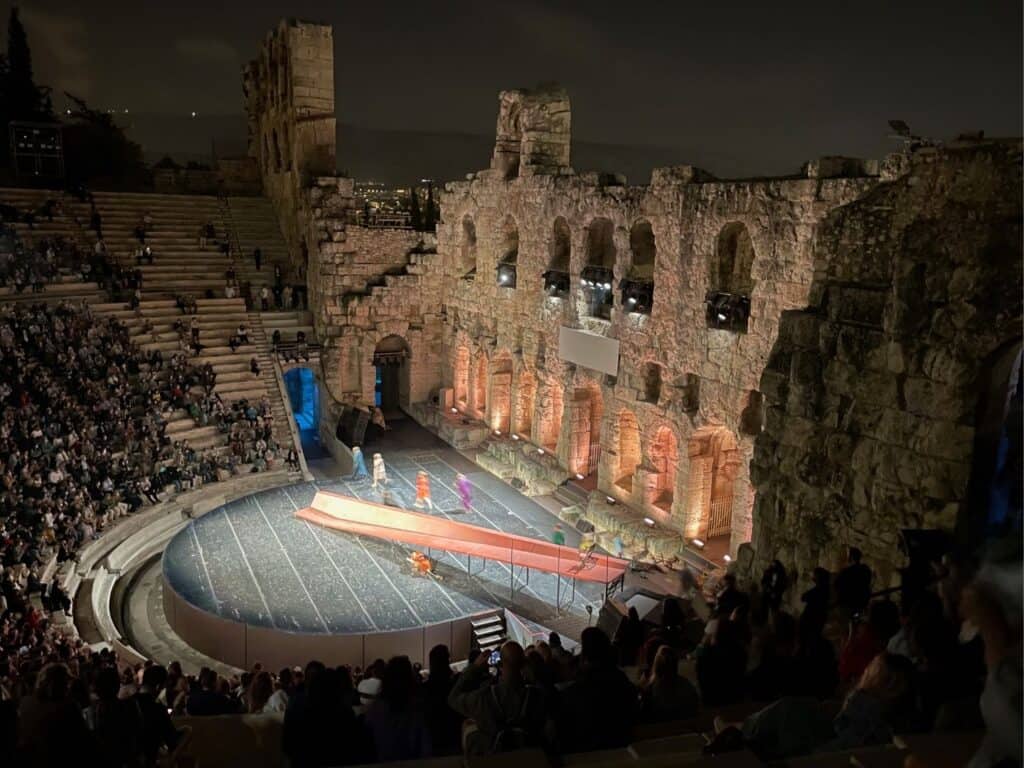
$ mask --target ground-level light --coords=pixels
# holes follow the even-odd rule
[[[700,549],[704,548],[705,544],[701,539],[695,538],[690,541],[693,545]]]

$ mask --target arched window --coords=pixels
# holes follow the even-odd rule
[[[631,265],[627,278],[621,286],[623,306],[626,311],[644,314],[650,314],[653,298],[653,283],[656,255],[655,237],[650,223],[645,220],[639,220],[632,226],[630,234]]]
[[[588,315],[604,319],[610,319],[613,302],[613,270],[616,259],[616,251],[614,243],[614,227],[611,221],[605,218],[598,218],[593,220],[587,230],[586,245],[586,264],[581,275],[581,285]]]
[[[511,216],[507,216],[503,224],[498,259],[496,279],[499,286],[507,288],[515,288],[517,277],[517,265],[519,245],[519,235],[515,220]]]
[[[457,267],[461,277],[470,280],[475,279],[477,267],[477,239],[475,225],[471,217],[467,214],[463,219],[462,226],[462,233],[460,247],[460,263]]]
[[[568,296],[570,284],[571,234],[566,220],[562,217],[557,217],[554,222],[552,232],[552,237],[549,247],[549,258],[548,269],[544,274],[545,288],[547,295],[560,298]]]
[[[719,235],[714,256],[709,262],[709,289],[707,295],[707,319],[709,327],[722,328],[736,332],[745,333],[750,312],[750,299],[754,286],[752,274],[754,251],[749,233],[744,223],[734,222],[724,226]]]

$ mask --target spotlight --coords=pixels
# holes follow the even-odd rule
[[[518,435],[513,433],[511,436],[511,437],[514,441],[518,441],[520,439]]]
[[[504,273],[502,273],[499,278],[499,283],[504,284],[508,282],[508,275]]]
[[[501,431],[502,430],[495,429],[494,431],[494,435],[499,436],[502,434]]]
[[[628,304],[632,305],[636,304],[636,300],[637,301],[635,297],[629,297],[627,301]]]
[[[648,527],[652,527],[655,525],[655,521],[652,518],[646,517],[644,519],[643,517],[643,521]]]
[[[581,279],[580,282],[581,286],[586,286],[588,283],[589,282],[584,279]],[[70,115],[70,111],[69,109],[69,113]]]
[[[452,407],[451,410],[452,413],[458,413],[458,409],[456,407]]]
[[[603,284],[604,291],[605,290],[611,290],[611,284],[607,282]]]
[[[613,497],[609,496],[606,496],[606,500],[608,504],[613,505],[617,502],[616,501]]]
[[[728,563],[732,562],[732,559],[730,555],[726,554],[723,558],[726,563]]]
[[[539,446],[537,450],[539,454],[545,454],[545,452],[544,448],[540,447]]]
[[[191,117],[194,118],[197,116],[197,113],[194,111],[191,112]]]
[[[577,472],[575,476],[577,480],[582,480],[584,479],[584,475],[581,474]]]
[[[717,317],[720,322],[724,322],[727,318],[726,314],[719,313],[718,312]]]
[[[699,549],[704,549],[705,543],[701,539],[695,538],[691,540],[691,543]]]

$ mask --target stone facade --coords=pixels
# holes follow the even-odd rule
[[[917,151],[904,175],[831,214],[820,227],[814,252],[815,277],[805,309],[783,313],[778,339],[760,383],[767,409],[766,429],[757,442],[752,473],[757,492],[753,541],[756,569],[776,556],[805,573],[815,565],[839,566],[848,546],[859,546],[885,586],[901,563],[897,543],[901,528],[956,529],[964,515],[984,516],[988,498],[973,506],[968,500],[980,407],[991,390],[1005,407],[1008,373],[990,375],[1001,359],[1019,354],[1021,333],[1021,158],[1019,142],[981,142]]]
[[[504,434],[515,433],[527,447],[516,446],[516,453],[556,456],[562,477],[596,474],[598,488],[590,507],[599,518],[607,496],[688,537],[729,536],[731,551],[750,538],[753,499],[747,473],[754,437],[760,430],[759,380],[776,337],[781,312],[806,305],[812,277],[811,240],[817,224],[832,210],[861,196],[877,182],[877,171],[853,160],[843,164],[814,163],[801,178],[719,182],[705,172],[686,166],[656,170],[649,186],[627,186],[619,176],[575,173],[568,164],[568,98],[554,90],[503,92],[499,98],[498,134],[491,168],[445,187],[437,235],[447,321],[444,330],[444,386],[452,388],[455,407]],[[741,238],[747,249],[751,310],[746,333],[708,328],[705,299],[721,272],[723,232]],[[619,374],[613,377],[565,362],[558,351],[561,325],[620,341]],[[600,262],[613,269],[610,319],[595,317],[580,279],[585,266]],[[650,314],[633,313],[616,288],[642,271],[655,284]],[[544,273],[564,257],[570,291],[562,298],[545,289]],[[503,287],[496,272],[515,247],[516,287]]]
[[[297,267],[305,269],[321,353],[322,379],[334,403],[373,403],[377,355],[401,359],[398,387],[401,408],[459,448],[477,448],[480,464],[529,493],[547,493],[575,475],[591,490],[588,501],[565,512],[567,521],[585,516],[603,535],[656,558],[675,559],[692,539],[705,539],[720,564],[726,552],[749,568],[782,552],[784,561],[801,569],[833,562],[842,544],[859,543],[883,573],[899,561],[895,535],[901,525],[950,527],[965,493],[972,431],[967,417],[980,360],[1009,335],[1021,308],[1005,292],[1020,287],[1020,260],[987,263],[977,255],[997,246],[996,222],[1019,224],[1020,189],[1006,189],[1010,149],[922,151],[877,163],[842,157],[821,157],[785,179],[722,180],[689,165],[657,169],[646,186],[632,186],[614,173],[578,173],[570,166],[570,104],[558,86],[501,92],[491,167],[444,186],[436,235],[354,226],[352,181],[334,173],[333,69],[330,28],[284,21],[246,72],[251,154],[257,159],[266,193],[274,201]],[[559,343],[563,327],[597,344],[619,344],[614,375],[571,362]],[[995,292],[995,306],[981,306],[985,292]]]

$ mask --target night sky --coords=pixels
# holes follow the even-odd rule
[[[447,2],[254,2],[250,0],[70,2],[23,2],[22,13],[32,45],[38,82],[84,95],[91,104],[138,113],[225,115],[241,113],[240,67],[255,54],[263,34],[285,15],[334,24],[338,121],[372,129],[493,134],[499,90],[553,80],[566,85],[572,100],[574,138],[581,141],[662,148],[677,162],[691,162],[734,175],[795,170],[801,160],[825,154],[880,155],[895,145],[885,140],[887,118],[903,118],[919,133],[946,139],[961,130],[984,128],[989,135],[1021,134],[1021,0],[931,0],[748,2],[666,0],[662,2],[531,2],[527,0],[451,0]]]

